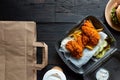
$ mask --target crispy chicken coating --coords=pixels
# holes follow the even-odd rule
[[[82,42],[85,47],[89,41],[89,37],[87,36],[83,33],[82,34]]]
[[[77,35],[76,40],[70,41],[66,44],[66,47],[70,52],[72,56],[78,59],[83,56],[83,52],[82,54],[83,50],[84,46],[83,47],[82,40],[82,36],[78,36]]]
[[[94,27],[90,20],[86,20],[83,25],[89,27],[90,28],[94,28]]]
[[[91,46],[92,47],[96,46],[99,41],[100,37],[100,36],[97,31],[89,20],[86,20],[82,27],[83,28],[81,28],[85,35],[89,37],[89,41],[87,45]]]

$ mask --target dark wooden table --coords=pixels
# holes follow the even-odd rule
[[[75,73],[68,68],[60,58],[57,53],[54,46],[57,40],[65,34],[67,30],[71,29],[73,26],[74,25],[80,21],[85,17],[89,15],[91,15],[95,16],[102,21],[105,25],[111,32],[117,41],[117,47],[119,51],[120,49],[120,32],[118,32],[112,29],[106,22],[104,15],[105,8],[107,3],[110,0],[0,0],[0,20],[21,21],[35,21],[37,24],[37,40],[40,41],[46,42],[49,48],[48,50],[49,54],[49,62],[48,66],[44,69],[40,71],[38,71],[38,80],[42,80],[42,78],[45,72],[46,72],[46,68],[49,69],[53,66],[56,65],[62,67],[67,78],[67,80],[83,80],[81,75]],[[38,57],[38,63],[42,62],[41,61],[41,55],[37,55]]]

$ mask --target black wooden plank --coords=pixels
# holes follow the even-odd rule
[[[0,16],[1,14],[0,19],[3,20],[25,20],[23,21],[29,20],[43,22],[54,22],[55,20],[55,5],[53,4],[49,4],[45,3],[44,5],[44,3],[38,4],[31,4],[28,2],[27,1],[23,2],[21,1],[20,3],[20,0],[19,1],[15,0],[11,1],[2,1],[2,3],[0,3],[1,4],[0,7],[1,11]]]
[[[28,3],[33,4],[46,3],[55,3],[55,0],[27,0]]]
[[[0,19],[3,20],[32,20],[42,22],[76,22],[82,19],[79,18],[82,18],[88,15],[93,15],[99,18],[102,18],[103,20],[104,10],[106,5],[108,1],[107,0],[103,1],[105,0],[81,0],[83,1],[79,0],[24,0],[26,1],[20,0],[16,0],[8,1],[10,0],[5,0],[0,3],[1,14]],[[36,2],[36,3],[33,2],[37,1]],[[40,1],[42,2],[39,2]]]
[[[66,32],[66,31],[70,30],[73,26],[75,24],[71,23],[73,24],[67,24],[63,23],[65,24],[59,24],[53,23],[51,24],[37,24],[37,41],[41,41],[47,43],[49,48],[48,51],[49,49],[49,64],[61,64],[62,63],[63,65],[63,62],[59,62],[61,61],[56,52],[55,47],[56,42],[63,37],[63,36]],[[54,59],[56,60],[53,60]]]
[[[77,22],[82,20],[82,16],[79,16],[72,13],[56,13],[56,22],[76,22],[77,24]]]
[[[95,16],[99,18],[104,18],[103,14],[104,16],[104,13],[105,7],[108,1],[106,0],[107,1],[101,0],[86,0],[80,1],[82,0],[74,0],[74,5],[71,3],[71,4],[67,4],[61,2],[64,1],[64,0],[60,1],[58,1],[58,4],[56,6],[56,21],[58,22],[62,21],[66,21],[71,22],[71,21],[75,22],[81,19],[78,18],[82,18],[86,16],[91,15]],[[73,1],[71,0],[69,0],[69,2],[70,3],[70,1]]]

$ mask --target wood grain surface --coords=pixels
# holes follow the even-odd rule
[[[89,15],[91,15],[95,16],[99,19],[100,19],[103,24],[108,28],[113,35],[117,41],[117,47],[119,51],[120,49],[120,32],[115,31],[109,27],[109,26],[106,22],[105,18],[104,17],[104,12],[106,5],[109,0],[0,0],[0,20],[21,21],[35,21],[37,24],[37,40],[45,42],[48,46],[49,60],[49,65],[57,65],[63,68],[64,72],[67,77],[67,80],[83,80],[81,75],[75,73],[68,68],[60,58],[57,53],[55,49],[55,45],[56,41],[62,37],[66,32],[67,31],[73,27],[73,25],[74,25],[79,22],[85,17]],[[43,71],[38,71],[38,80],[42,80],[42,78],[44,74],[46,71],[46,69],[41,70]],[[41,55],[37,55],[38,61],[39,64],[41,61]],[[40,49],[38,49],[38,52],[40,52]]]

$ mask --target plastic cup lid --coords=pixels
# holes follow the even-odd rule
[[[96,79],[99,80],[108,80],[109,76],[109,72],[105,69],[102,68],[98,70],[96,74]]]
[[[43,79],[44,80],[66,80],[66,78],[63,72],[59,70],[55,69],[50,69],[52,70],[47,71],[44,76]]]

